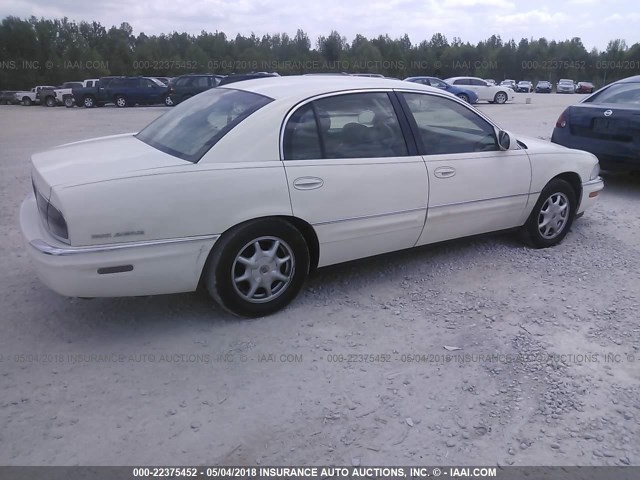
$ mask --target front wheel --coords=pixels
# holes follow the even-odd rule
[[[497,92],[494,98],[494,102],[498,104],[504,104],[507,100],[507,94],[504,92]]]
[[[173,106],[174,104],[173,100],[172,100],[170,95],[166,95],[164,98],[164,102],[165,106]]]
[[[560,243],[567,234],[575,217],[576,205],[576,194],[569,183],[561,179],[554,179],[548,183],[541,193],[539,198],[523,228],[526,237],[535,248],[546,248]]]
[[[45,99],[45,105],[48,107],[55,107],[56,105],[56,101],[54,97],[53,97],[50,96]]]
[[[96,103],[94,98],[91,96],[85,96],[83,100],[83,104],[85,108],[92,108],[94,107]]]
[[[74,107],[75,101],[74,103],[74,98],[70,96],[64,98],[64,103],[65,107],[70,108]]]
[[[24,106],[31,106],[33,102],[32,101],[29,97],[24,97],[22,100],[23,107]]]
[[[127,106],[127,99],[123,96],[116,96],[115,99],[115,103],[117,107],[122,108]]]
[[[465,93],[461,93],[457,95],[460,99],[468,103],[469,103],[469,99],[468,95],[464,94]]]
[[[310,258],[308,248],[304,238],[298,230],[286,221],[279,219],[266,219],[247,223],[236,227],[223,235],[215,245],[205,271],[205,283],[210,294],[218,304],[235,315],[246,317],[258,317],[271,314],[283,308],[294,299],[300,290],[309,271]]]

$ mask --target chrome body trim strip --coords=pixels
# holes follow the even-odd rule
[[[366,215],[354,217],[318,222],[311,225],[315,226],[324,225],[338,223],[347,221],[367,219],[394,215],[414,212],[419,211],[427,211],[427,206],[387,213]]]
[[[180,243],[210,240],[217,240],[220,235],[203,235],[199,236],[187,237],[180,238],[153,240],[123,243],[105,244],[92,246],[72,247],[59,247],[53,246],[40,239],[35,239],[30,242],[31,247],[46,255],[59,256],[66,256],[70,255],[100,253],[135,248]]]

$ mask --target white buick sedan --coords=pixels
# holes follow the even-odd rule
[[[299,292],[308,273],[315,268],[407,248],[492,231],[521,228],[533,246],[544,249],[563,240],[575,218],[593,204],[603,185],[596,156],[535,139],[515,138],[470,105],[441,90],[396,80],[345,76],[330,77],[280,77],[251,80],[209,90],[175,107],[138,133],[111,136],[64,145],[32,156],[33,195],[21,206],[20,221],[32,260],[43,283],[62,295],[84,297],[133,296],[194,291],[202,281],[218,304],[237,315],[253,317],[270,314],[287,305]]]

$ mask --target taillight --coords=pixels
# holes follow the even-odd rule
[[[565,116],[566,111],[561,114],[556,122],[556,127],[559,128],[564,128],[567,124],[567,122]]]

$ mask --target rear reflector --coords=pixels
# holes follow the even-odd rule
[[[593,197],[599,196],[597,195],[601,192],[597,191],[593,191],[595,192],[591,192],[589,195],[590,198],[595,198]]]

